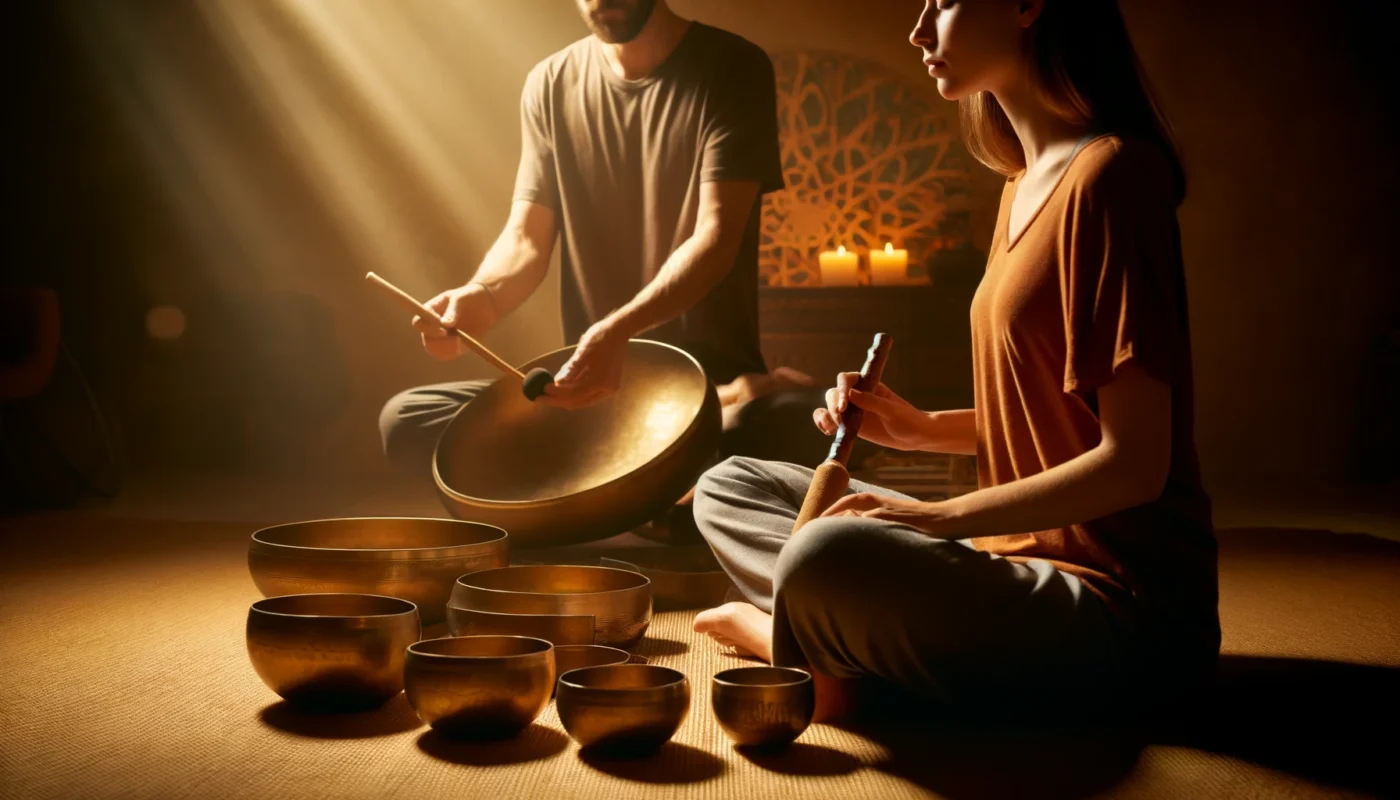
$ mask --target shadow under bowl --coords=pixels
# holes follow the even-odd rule
[[[761,749],[783,747],[795,740],[811,723],[815,706],[814,684],[809,673],[798,669],[763,666],[735,668],[718,673],[712,678],[711,705],[720,726],[737,745]]]
[[[395,597],[416,603],[425,625],[441,621],[456,578],[466,573],[505,566],[509,561],[507,531],[481,523],[447,519],[387,518],[339,518],[289,523],[265,528],[252,534],[248,555],[249,571],[258,590],[268,597],[305,593],[360,593]]]
[[[420,638],[421,624],[415,604],[398,598],[364,594],[320,593],[266,598],[251,604],[246,623],[246,642],[251,664],[266,685],[289,702],[306,710],[357,711],[380,707],[402,690],[406,649]]]
[[[594,752],[622,755],[642,755],[654,752],[670,740],[687,716],[690,706],[690,685],[686,677],[677,670],[653,665],[624,664],[576,669],[561,675],[558,684],[556,707],[563,727],[582,747]]]
[[[404,676],[406,697],[420,718],[441,733],[452,737],[503,738],[518,735],[536,719],[548,703],[556,674],[553,644],[543,639],[517,636],[485,635],[430,639],[408,647]]]

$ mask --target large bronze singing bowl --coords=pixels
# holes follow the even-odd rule
[[[434,477],[445,506],[455,517],[497,525],[510,531],[513,545],[527,547],[576,543],[614,536],[656,518],[689,490],[710,461],[718,445],[721,426],[720,400],[698,362],[685,351],[659,342],[632,340],[628,344],[621,388],[610,399],[583,409],[568,411],[525,399],[516,379],[500,379],[463,407],[441,435],[434,458]],[[521,367],[558,370],[574,350],[571,346],[542,356]]]
[[[685,676],[676,670],[652,665],[629,664],[578,669],[561,675],[558,683],[556,706],[563,727],[582,747],[602,751],[640,754],[656,750],[673,736],[686,717],[690,706],[690,685]]]
[[[403,689],[405,649],[420,638],[420,620],[414,604],[397,598],[358,594],[306,594],[267,598],[251,604],[246,627],[247,650],[255,671],[267,686],[293,704],[323,710],[350,711],[380,707]]]
[[[445,735],[496,738],[514,736],[531,724],[548,704],[556,674],[553,645],[541,639],[512,636],[468,636],[425,640],[408,647],[404,678],[407,699],[421,719]]]
[[[446,519],[416,518],[344,518],[290,523],[262,529],[253,534],[248,553],[249,570],[258,589],[266,596],[319,592],[363,593],[397,597],[417,604],[425,625],[442,621],[455,578],[468,572],[505,566],[509,561],[506,531],[490,525]]]
[[[814,685],[810,675],[802,670],[770,667],[746,667],[722,671],[712,678],[711,706],[721,727],[737,745],[759,748],[773,748],[785,746],[801,735],[811,722],[815,707]]]
[[[637,572],[612,568],[574,565],[528,565],[486,570],[462,576],[457,580],[449,603],[452,608],[501,614],[548,615],[567,617],[587,616],[593,619],[593,644],[630,649],[642,639],[652,617],[652,593],[649,579]]]

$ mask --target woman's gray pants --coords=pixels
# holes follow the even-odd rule
[[[873,677],[956,706],[995,699],[1030,702],[1058,693],[1091,694],[1117,672],[1118,653],[1107,611],[1079,579],[1039,560],[1020,563],[978,551],[968,543],[935,538],[908,526],[869,518],[841,517],[815,519],[792,538],[791,529],[813,475],[811,468],[734,456],[705,473],[697,487],[695,515],[699,529],[748,601],[773,615],[773,664],[781,666],[805,666],[835,678]],[[902,496],[895,492],[853,480],[850,491]]]

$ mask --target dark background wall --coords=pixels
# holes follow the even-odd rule
[[[442,366],[423,357],[401,315],[361,287],[364,271],[377,270],[424,297],[466,278],[504,220],[518,147],[517,93],[531,64],[585,33],[570,0],[513,0],[509,3],[190,3],[168,0],[103,4],[73,1],[7,3],[4,14],[7,99],[11,109],[5,280],[51,284],[62,294],[68,343],[117,412],[136,466],[373,472],[382,469],[374,420],[384,398],[413,383],[488,375],[475,359]],[[1337,481],[1347,475],[1362,430],[1364,397],[1382,378],[1363,361],[1397,312],[1395,81],[1383,58],[1382,26],[1362,13],[1301,2],[1124,3],[1144,63],[1179,134],[1193,185],[1181,215],[1196,349],[1198,440],[1208,483]],[[676,0],[680,13],[734,30],[772,51],[806,48],[851,52],[920,80],[923,66],[905,39],[922,3],[825,0]],[[555,278],[491,339],[509,360],[523,360],[560,343]],[[146,313],[164,303],[184,309],[189,325],[181,339],[164,343],[147,335]],[[980,195],[993,212],[997,179],[987,174]]]

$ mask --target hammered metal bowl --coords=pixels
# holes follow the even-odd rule
[[[627,664],[576,669],[562,675],[558,682],[556,706],[563,727],[583,748],[625,754],[643,754],[655,751],[672,737],[687,716],[690,705],[690,684],[683,674],[673,669],[652,665]]]
[[[598,559],[602,565],[634,571],[647,576],[652,582],[655,610],[710,608],[723,604],[729,592],[734,586],[733,581],[719,564],[708,545],[636,548],[622,550]]]
[[[449,630],[453,636],[486,635],[508,635],[532,637],[546,640],[557,646],[565,645],[592,645],[595,636],[593,616],[572,616],[541,614],[509,614],[479,611],[448,606],[447,615]]]
[[[559,676],[575,669],[632,663],[633,656],[622,649],[595,645],[555,645],[556,670]]]
[[[352,711],[379,707],[403,690],[405,650],[419,638],[421,629],[416,606],[402,599],[374,595],[330,593],[281,596],[255,601],[249,609],[246,626],[247,649],[254,669],[266,685],[292,704],[317,710]]]
[[[661,514],[691,489],[717,450],[721,428],[720,404],[715,390],[696,359],[678,347],[647,340],[630,340],[627,345],[621,388],[607,400],[584,409],[564,410],[525,399],[516,380],[498,380],[460,410],[441,435],[433,460],[435,481],[443,503],[453,516],[497,525],[510,531],[516,547],[568,544],[606,538],[640,526]],[[522,365],[523,372],[540,366],[556,373],[575,349],[565,347]]]
[[[594,644],[630,649],[643,638],[652,617],[652,597],[650,580],[638,572],[604,567],[571,565],[529,565],[486,570],[462,576],[456,581],[449,604],[452,608],[501,614],[587,616],[594,619]]]
[[[304,593],[362,593],[397,597],[417,604],[424,624],[440,623],[455,579],[464,573],[504,566],[508,563],[507,532],[491,525],[447,519],[415,518],[341,518],[290,523],[266,528],[253,533],[248,554],[249,569],[256,587],[267,597]]]
[[[505,738],[518,734],[531,724],[548,704],[556,674],[553,646],[548,641],[528,637],[489,635],[441,638],[421,641],[408,647],[404,678],[407,699],[422,720],[444,735],[480,738]]]
[[[815,706],[814,686],[810,674],[799,669],[767,667],[745,667],[722,671],[712,678],[711,704],[720,726],[737,745],[759,748],[776,748],[785,746],[797,738],[811,723]]]

